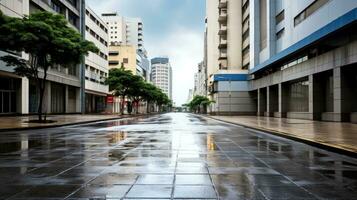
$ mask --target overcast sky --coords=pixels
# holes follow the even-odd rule
[[[188,89],[193,88],[194,80],[194,74],[197,70],[197,64],[203,60],[203,51],[205,7],[205,0],[104,0],[100,1],[96,0],[87,0],[87,3],[98,15],[104,12],[108,12],[117,11],[121,16],[134,17],[138,17],[142,18],[144,25],[144,45],[148,52],[150,58],[157,56],[169,56],[173,69],[173,99],[177,106],[186,103],[188,95]]]

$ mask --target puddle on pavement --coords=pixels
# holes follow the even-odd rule
[[[168,114],[145,119],[112,121],[81,126],[60,132],[40,133],[35,137],[25,137],[18,133],[2,136],[0,141],[9,141],[0,144],[0,179],[16,177],[16,183],[29,183],[44,186],[51,176],[57,176],[52,180],[52,184],[83,184],[83,189],[72,197],[90,197],[97,194],[109,194],[109,188],[122,184],[133,184],[134,191],[142,191],[143,196],[147,190],[153,191],[151,186],[144,184],[167,184],[168,189],[164,189],[164,193],[171,195],[171,187],[175,187],[174,192],[182,191],[182,194],[173,195],[193,195],[197,198],[216,198],[216,192],[222,198],[235,199],[260,199],[262,193],[270,197],[276,197],[284,191],[290,195],[291,199],[300,195],[296,185],[306,186],[315,186],[322,183],[351,188],[356,188],[357,182],[357,161],[285,139],[281,139],[251,132],[246,129],[223,125],[219,123],[186,114]],[[136,195],[127,187],[123,187],[123,194]],[[188,199],[194,196],[181,196]],[[24,176],[31,176],[29,181]],[[216,191],[211,186],[216,184]]]

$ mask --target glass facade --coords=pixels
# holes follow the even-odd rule
[[[0,114],[3,114],[16,113],[16,103],[17,105],[16,89],[17,87],[16,80],[11,78],[0,77]]]

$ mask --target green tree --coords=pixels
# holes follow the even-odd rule
[[[48,71],[51,66],[59,65],[63,67],[76,67],[83,61],[84,57],[89,51],[94,52],[98,51],[95,45],[91,42],[84,40],[79,32],[68,26],[68,22],[62,15],[54,14],[47,12],[38,12],[22,18],[18,18],[8,17],[0,13],[0,50],[9,51],[25,52],[30,56],[28,61],[17,56],[9,55],[1,57],[1,60],[5,62],[9,66],[15,66],[15,73],[20,76],[25,76],[36,81],[39,93],[38,116],[38,121],[43,121],[42,117],[43,113],[43,102],[46,80],[47,82]]]
[[[187,105],[192,112],[199,113],[205,113],[207,109],[207,107],[211,104],[215,102],[210,100],[205,96],[196,95],[198,96],[194,96],[194,97]]]
[[[150,83],[145,83],[142,88],[143,88],[142,93],[142,98],[147,104],[147,113],[150,113],[150,108],[151,104],[156,102],[156,100],[160,93],[161,92],[157,87]]]
[[[126,69],[122,67],[118,69],[112,69],[109,71],[109,75],[106,82],[109,86],[110,91],[112,91],[113,95],[121,97],[124,103],[126,99],[130,99],[135,105],[135,112],[138,113],[138,107],[140,102],[147,101],[147,112],[150,113],[150,105],[155,102],[159,107],[161,112],[163,106],[169,106],[171,102],[167,96],[167,95],[163,93],[160,89],[150,83],[145,82],[141,76],[133,75],[131,71]],[[125,113],[124,112],[124,105],[122,102],[121,106],[121,114]]]
[[[135,113],[138,114],[139,110],[139,105],[140,103],[143,99],[145,82],[142,77],[136,75],[132,75],[130,87],[129,87],[127,96],[128,96],[133,103],[135,107],[134,108]]]
[[[106,81],[106,82],[109,86],[109,90],[112,91],[114,96],[117,96],[122,98],[122,102],[120,106],[120,110],[121,114],[124,114],[124,104],[126,100],[127,94],[128,96],[131,89],[132,91],[132,84],[134,76],[130,70],[127,70],[123,67],[119,68],[109,69],[109,75]]]

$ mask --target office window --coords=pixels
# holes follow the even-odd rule
[[[70,4],[77,8],[77,0],[67,0]]]
[[[314,2],[310,4],[310,5],[297,15],[294,19],[294,26],[296,26],[306,19],[307,18],[324,5],[330,1],[328,0],[315,0]]]
[[[277,40],[281,38],[284,34],[285,30],[285,28],[282,29],[276,33],[276,38]]]
[[[283,21],[285,17],[285,13],[283,9],[277,16],[276,14],[276,24],[278,24],[282,21]]]
[[[58,2],[54,1],[51,2],[52,6],[52,9],[56,12],[60,14],[63,14],[64,10],[63,12],[63,9]]]
[[[123,63],[127,64],[129,62],[128,58],[123,58]]]

